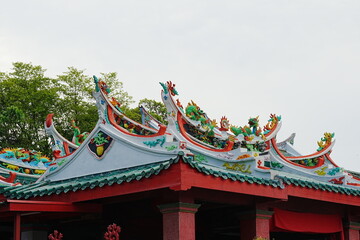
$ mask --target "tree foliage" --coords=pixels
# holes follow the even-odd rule
[[[9,73],[0,72],[0,148],[9,147],[20,147],[37,150],[50,155],[50,148],[48,140],[44,130],[44,124],[47,114],[54,113],[54,119],[57,126],[57,130],[67,138],[71,140],[73,132],[70,124],[71,120],[75,120],[76,125],[79,126],[82,132],[86,131],[90,132],[96,124],[98,117],[97,109],[95,105],[95,101],[91,94],[94,88],[93,78],[85,74],[84,71],[70,66],[66,71],[54,78],[50,78],[45,75],[46,70],[39,66],[28,63],[16,62]],[[110,96],[118,99],[125,114],[132,119],[141,123],[141,115],[138,107],[131,108],[131,104],[135,102],[123,88],[123,83],[119,81],[117,73],[111,72],[109,73],[101,73],[99,78],[106,82],[111,90]],[[162,122],[165,122],[166,116],[166,109],[163,104],[154,100],[146,99],[142,99],[139,104],[144,105],[155,118]]]
[[[91,131],[95,125],[98,118],[97,111],[91,92],[95,88],[91,77],[85,75],[83,70],[79,70],[73,67],[69,67],[67,71],[60,75],[58,75],[56,81],[58,82],[60,98],[59,100],[58,109],[59,114],[54,116],[56,124],[60,126],[58,129],[60,133],[69,139],[71,139],[73,132],[69,121],[74,120],[77,126],[84,131]]]
[[[116,72],[112,72],[108,73],[101,73],[100,76],[101,79],[106,82],[106,83],[111,90],[110,96],[115,97],[115,98],[120,100],[122,108],[130,108],[130,104],[134,103],[132,96],[129,95],[123,88],[123,84],[122,82],[118,80],[118,77]]]
[[[17,62],[13,64],[12,72],[8,73],[1,73],[0,89],[1,93],[0,100],[0,147],[18,147],[20,142],[23,148],[46,149],[48,143],[47,138],[44,132],[43,123],[49,111],[54,111],[59,96],[57,92],[55,81],[49,78],[44,75],[45,71],[41,66],[35,66],[31,64]]]
[[[146,98],[139,101],[139,106],[141,105],[145,107],[153,117],[154,117],[159,121],[163,123],[167,123],[166,119],[167,117],[167,111],[165,105],[161,102],[160,102],[150,99],[149,99]]]

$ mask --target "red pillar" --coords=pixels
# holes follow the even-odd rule
[[[268,239],[270,239],[270,220],[272,216],[273,212],[264,210],[257,209],[249,212],[245,212],[240,215],[240,231],[241,239],[244,240],[251,240],[255,237],[262,237]]]
[[[21,238],[21,218],[20,213],[16,213],[14,217],[14,232],[13,230],[14,235],[13,239],[16,240],[20,240]]]
[[[199,204],[178,202],[175,203],[160,205],[158,207],[163,215],[163,240],[195,240],[195,214],[200,206]]]
[[[345,240],[360,240],[359,229],[360,231],[360,223],[354,222],[349,222],[345,228],[344,230]]]

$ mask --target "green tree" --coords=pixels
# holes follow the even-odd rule
[[[3,142],[6,142],[6,146],[16,146],[17,142],[21,142],[25,140],[23,135],[21,131],[21,124],[24,120],[25,119],[25,115],[22,110],[15,106],[3,106],[0,113],[0,148],[5,147]]]
[[[59,90],[61,98],[61,102],[58,105],[62,115],[55,119],[57,125],[61,126],[58,130],[63,135],[71,140],[73,132],[70,124],[71,120],[74,120],[76,124],[81,130],[83,132],[85,131],[90,132],[96,124],[98,117],[97,109],[95,104],[95,100],[92,96],[95,86],[93,82],[93,78],[84,74],[84,70],[80,70],[73,67],[68,67],[68,71],[57,77],[60,86]],[[107,84],[111,91],[109,96],[117,98],[123,108],[127,108],[133,102],[132,98],[123,88],[123,83],[118,80],[116,72],[112,72],[108,73],[101,73],[99,78]]]
[[[141,123],[142,121],[139,107],[134,107],[136,108],[124,108],[124,110],[123,111],[126,116],[131,119],[137,122]]]
[[[73,130],[70,125],[71,120],[75,120],[76,124],[82,131],[91,131],[98,120],[98,114],[92,94],[95,86],[92,77],[86,75],[83,71],[70,66],[65,72],[53,79],[45,76],[46,70],[39,66],[29,63],[15,62],[10,73],[0,72],[0,90],[2,94],[0,96],[0,148],[7,147],[20,147],[37,150],[49,154],[51,150],[44,129],[44,124],[47,114],[52,113],[56,114],[54,118],[59,132],[69,139],[73,137]],[[130,104],[134,102],[131,97],[123,88],[123,83],[118,80],[117,73],[112,72],[108,73],[101,73],[100,77],[111,89],[110,97],[114,97],[118,99],[126,113],[129,117],[137,121],[141,122],[141,116],[139,112],[139,108],[130,108]]]
[[[43,151],[48,148],[48,139],[44,131],[43,123],[49,111],[56,111],[54,107],[58,102],[59,96],[57,92],[56,81],[43,75],[47,71],[40,66],[36,66],[29,63],[15,62],[10,73],[0,73],[0,89],[1,93],[0,100],[0,124],[1,130],[0,141],[1,147],[21,147]]]
[[[108,73],[101,73],[100,75],[100,79],[104,81],[108,86],[111,90],[110,95],[111,96],[119,100],[120,103],[123,108],[130,108],[131,103],[134,103],[133,98],[133,97],[128,94],[123,88],[123,83],[119,80],[116,72],[112,72]]]
[[[160,102],[146,98],[139,101],[139,106],[141,105],[145,107],[153,117],[157,119],[159,121],[166,124],[167,122],[167,111],[165,105],[161,102]]]
[[[58,91],[60,95],[60,99],[57,106],[59,115],[54,117],[55,123],[56,121],[58,131],[67,138],[71,140],[73,133],[70,122],[74,120],[77,126],[83,131],[91,131],[95,125],[98,118],[97,109],[95,105],[95,102],[91,94],[94,87],[92,80],[92,78],[84,74],[84,70],[80,70],[73,67],[68,67],[68,71],[62,74],[57,76],[58,85],[59,87]]]

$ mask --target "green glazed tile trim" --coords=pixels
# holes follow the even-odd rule
[[[8,186],[0,186],[0,194],[3,194],[6,198],[21,199],[26,199],[38,196],[67,193],[71,191],[74,192],[87,189],[91,189],[99,187],[110,186],[114,184],[121,184],[125,182],[138,181],[144,178],[148,178],[154,175],[158,175],[162,171],[169,168],[173,164],[178,162],[181,157],[176,157],[176,158],[161,162],[149,164],[132,168],[116,170],[108,172],[59,181],[53,182],[46,182],[34,183],[18,187]],[[217,177],[230,181],[236,181],[269,186],[276,188],[285,188],[285,185],[293,185],[313,189],[338,193],[343,194],[358,196],[360,195],[360,190],[354,189],[347,187],[317,182],[307,181],[309,180],[291,178],[283,176],[279,176],[275,179],[267,179],[236,173],[213,167],[196,162],[194,162],[192,157],[182,156],[183,162],[200,172],[207,175],[211,175]]]
[[[0,192],[6,197],[16,199],[27,199],[32,197],[65,193],[71,191],[75,192],[80,190],[91,189],[98,187],[110,186],[116,182],[118,184],[151,177],[153,175],[158,175],[163,170],[169,168],[173,164],[178,162],[179,157],[162,162],[150,164],[133,168],[117,170],[109,172],[76,178],[53,182],[44,182],[25,185],[18,187],[6,187],[0,188]]]
[[[191,157],[182,157],[183,161],[199,171],[207,175],[212,175],[216,177],[220,177],[224,179],[227,179],[235,181],[246,182],[253,184],[253,183],[275,187],[279,187],[281,188],[283,187],[281,182],[277,180],[259,178],[257,177],[245,175],[238,173],[231,172],[221,169],[212,167],[196,162],[193,161]]]
[[[291,178],[283,176],[279,176],[278,178],[282,180],[285,184],[290,185],[300,186],[302,187],[313,188],[317,190],[332,192],[343,194],[358,196],[360,195],[360,190],[347,187],[338,185],[333,185],[325,183],[315,182],[299,179]]]

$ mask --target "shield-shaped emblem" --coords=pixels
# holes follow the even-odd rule
[[[113,140],[110,136],[105,133],[101,131],[99,131],[90,141],[88,145],[89,150],[98,158],[101,159],[110,148],[111,144],[112,144]]]

